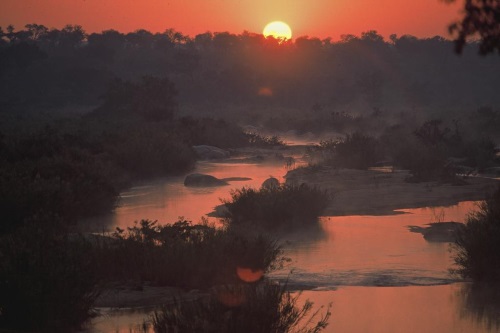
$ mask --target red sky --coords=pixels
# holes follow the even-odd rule
[[[330,36],[336,39],[342,34],[357,34],[369,30],[376,30],[386,37],[393,33],[400,35],[411,34],[420,37],[430,37],[436,35],[448,36],[446,27],[460,16],[459,7],[462,1],[458,0],[458,4],[449,5],[440,0],[284,0],[0,0],[0,27],[14,24],[18,29],[29,23],[37,23],[51,27],[60,28],[66,24],[81,24],[87,32],[98,32],[111,28],[123,32],[127,32],[142,28],[155,32],[161,32],[168,28],[173,28],[193,37],[199,33],[225,31],[240,33],[245,30],[260,33],[267,23],[274,20],[280,20],[290,24],[295,37],[306,35],[324,38]]]

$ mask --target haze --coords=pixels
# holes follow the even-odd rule
[[[418,37],[447,36],[447,25],[458,18],[458,4],[447,4],[442,1],[434,0],[406,1],[388,0],[378,1],[356,0],[313,0],[274,1],[260,0],[218,0],[214,1],[198,0],[187,1],[177,0],[146,0],[142,1],[128,0],[77,0],[73,1],[59,0],[3,0],[0,4],[0,26],[11,24],[20,27],[30,23],[37,23],[52,27],[60,27],[66,24],[80,24],[89,32],[99,32],[103,30],[112,29],[127,32],[142,28],[154,32],[161,32],[168,28],[173,28],[191,36],[208,31],[216,32],[227,31],[233,33],[240,33],[244,31],[260,32],[265,25],[271,21],[280,20],[288,23],[294,32],[295,37],[306,35],[322,38],[331,37],[337,40],[341,34],[359,34],[364,31],[376,30],[387,38],[390,34],[410,34]]]

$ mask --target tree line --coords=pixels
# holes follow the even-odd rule
[[[496,73],[500,66],[496,58],[479,56],[474,48],[465,49],[460,57],[453,54],[453,41],[437,36],[430,38],[419,38],[409,35],[392,35],[387,40],[375,31],[368,31],[359,35],[343,35],[339,41],[303,36],[285,43],[253,33],[208,32],[191,37],[171,28],[157,34],[141,29],[127,34],[112,30],[89,34],[79,25],[68,25],[60,29],[50,29],[40,24],[29,24],[17,31],[12,25],[0,30],[0,104],[5,108],[36,104],[48,107],[60,107],[64,105],[99,105],[99,98],[112,82],[117,79],[136,81],[147,75],[169,77],[178,89],[179,104],[199,113],[219,111],[231,105],[256,109],[276,109],[280,107],[292,107],[303,112],[327,110],[344,111],[371,111],[374,107],[398,111],[402,109],[433,109],[447,107],[462,109],[469,106],[496,105],[500,98],[487,87],[498,86],[500,78]]]

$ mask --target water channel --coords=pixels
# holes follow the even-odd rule
[[[309,234],[287,235],[285,240],[285,254],[292,260],[284,270],[271,273],[271,277],[277,279],[288,279],[291,285],[304,290],[301,300],[309,299],[315,303],[315,308],[331,304],[332,315],[326,332],[424,332],[433,333],[478,332],[500,332],[500,316],[498,304],[492,304],[487,293],[478,293],[472,290],[470,285],[449,275],[448,270],[452,265],[449,243],[435,243],[426,241],[421,234],[409,232],[408,225],[424,227],[428,223],[438,220],[463,222],[468,212],[474,208],[474,202],[461,202],[456,206],[412,209],[401,209],[398,214],[386,216],[356,216],[322,217],[320,221],[321,230]],[[188,188],[183,185],[183,177],[170,177],[138,185],[121,194],[120,202],[114,213],[95,222],[108,229],[130,226],[136,221],[145,218],[165,223],[176,222],[180,216],[195,223],[221,203],[220,199],[229,199],[230,190],[244,186],[258,187],[271,175],[283,181],[287,170],[282,162],[266,163],[243,163],[237,160],[229,162],[199,162],[195,172],[210,174],[218,178],[239,177],[251,177],[250,181],[232,181],[229,186],[206,188]],[[92,321],[91,332],[98,333],[134,332],[151,310],[123,310],[119,311],[103,311],[107,314]]]

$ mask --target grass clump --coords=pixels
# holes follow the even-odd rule
[[[298,305],[299,294],[293,295],[283,286],[264,281],[258,284],[225,286],[213,289],[210,297],[193,302],[177,302],[169,306],[165,306],[154,314],[152,320],[155,331],[159,333],[174,332],[212,332],[223,333],[227,332],[256,333],[281,333],[292,332],[313,333],[322,331],[327,325],[330,314],[329,310],[316,321],[319,311],[317,311],[311,315],[312,303],[307,300],[303,306]]]
[[[345,135],[345,138],[340,138],[333,140],[322,141],[318,148],[326,156],[328,156],[324,162],[328,165],[345,168],[360,169],[364,170],[373,165],[381,158],[380,153],[379,141],[375,138],[371,136],[363,134],[359,132],[353,132],[355,133]]]
[[[326,191],[305,184],[297,185],[291,185],[283,184],[278,186],[264,187],[259,190],[251,188],[244,188],[235,190],[231,192],[231,200],[223,201],[229,212],[228,224],[233,225],[241,225],[248,224],[257,225],[266,228],[276,229],[293,226],[303,226],[318,222],[317,219],[327,206],[327,201],[328,197]]]
[[[498,283],[500,280],[500,187],[486,200],[479,204],[477,211],[471,213],[468,218],[465,227],[458,230],[457,237],[454,247],[455,251],[454,258],[455,263],[459,268],[451,270],[465,278],[470,278],[475,282]]]
[[[254,147],[268,148],[269,147],[281,147],[286,145],[284,141],[278,136],[275,135],[271,136],[260,135],[256,133],[248,132],[250,133],[245,133],[246,137],[247,137],[248,145]]]
[[[155,285],[163,285],[174,286],[189,289],[196,288],[201,289],[210,287],[216,284],[231,283],[237,280],[237,268],[242,267],[257,270],[267,271],[281,265],[282,260],[281,256],[282,250],[276,242],[262,236],[245,236],[240,233],[226,229],[218,229],[205,223],[201,225],[192,225],[189,221],[181,220],[173,224],[158,225],[156,221],[142,220],[126,230],[119,229],[108,237],[102,237],[97,239],[99,255],[99,270],[104,280],[111,281],[134,280],[141,283],[147,281]]]

